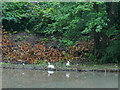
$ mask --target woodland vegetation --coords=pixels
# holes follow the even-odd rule
[[[24,62],[30,64],[37,64],[42,63],[46,61],[55,62],[64,62],[68,60],[69,60],[73,63],[75,63],[75,58],[79,64],[82,61],[98,63],[102,64],[105,63],[118,63],[120,59],[120,49],[119,51],[120,41],[120,2],[30,2],[2,2],[2,26],[3,24],[2,31],[2,57],[4,62],[14,63],[18,63],[18,61]],[[33,37],[38,36],[43,38],[38,38],[32,43],[33,42],[28,42],[26,41],[28,40],[24,38],[30,38],[29,34],[35,36]],[[27,34],[20,36],[21,35],[17,34],[21,32],[26,32]],[[17,35],[14,39],[9,37],[13,35]],[[54,46],[51,42],[55,43]]]

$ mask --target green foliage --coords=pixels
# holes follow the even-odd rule
[[[23,41],[23,38],[21,36],[17,35],[16,39],[15,37],[15,42],[19,41]]]
[[[39,62],[42,64],[45,62],[42,60]]]
[[[27,3],[25,2],[2,2],[2,18],[3,24],[5,28],[10,30],[11,29],[16,30],[17,27],[17,30],[23,29],[22,25],[21,24],[23,23],[22,20],[24,17],[25,19],[25,14],[22,13],[26,13],[25,12],[27,8],[23,6]],[[22,26],[20,28],[19,24],[20,25]]]
[[[14,31],[15,30],[16,30],[17,27],[17,30],[26,29],[26,28],[36,30],[36,31],[40,29],[42,29],[38,27],[42,27],[43,25],[45,26],[47,21],[48,21],[47,17],[43,14],[45,14],[45,10],[43,10],[47,7],[42,5],[44,5],[44,3],[39,3],[41,4],[37,3],[21,2],[3,2],[2,5],[2,17],[3,23],[6,29],[10,28],[9,29],[12,27]]]
[[[82,40],[85,41],[90,39],[90,36],[82,36]]]
[[[64,38],[68,39],[69,40],[76,39],[74,40],[78,39],[79,34],[80,36],[81,31],[84,27],[85,26],[84,23],[84,19],[81,18],[85,16],[80,15],[82,14],[82,10],[77,10],[81,7],[82,9],[82,6],[84,11],[84,3],[51,3],[52,5],[48,11],[50,13],[48,13],[52,20],[54,21],[56,21],[50,24],[48,24],[48,26],[45,32],[48,34],[60,33],[63,34]],[[66,43],[67,42],[66,40],[62,40],[62,42]],[[78,8],[76,10],[76,7],[80,7]]]
[[[112,26],[112,27],[105,31],[104,31],[109,38],[114,35],[118,35],[119,32],[120,34],[120,31],[116,29],[115,25]]]
[[[71,46],[73,43],[74,42],[66,38],[62,38],[64,39],[59,39],[60,45],[61,46]]]
[[[29,33],[31,32],[27,29],[24,30],[28,33]]]
[[[97,61],[97,59],[95,55],[92,54],[94,53],[88,53],[87,55],[88,59],[92,60],[95,64]]]
[[[16,34],[17,32],[18,31],[13,31],[13,34]]]
[[[44,38],[41,40],[45,42],[45,43],[48,42],[48,38]]]
[[[100,32],[104,29],[102,28],[106,28],[107,24],[107,21],[109,21],[109,19],[107,19],[107,13],[105,7],[104,9],[105,5],[104,3],[97,3],[97,4],[99,7],[99,12],[98,13],[96,12],[95,11],[93,7],[91,8],[91,12],[87,15],[88,19],[88,22],[86,23],[86,27],[82,32],[83,34],[87,34],[92,31],[95,30],[96,32]]]
[[[63,44],[65,43],[66,46],[72,45],[75,41],[79,40],[79,36],[81,35],[81,31],[83,33],[89,33],[95,25],[97,25],[96,30],[96,32],[100,32],[104,25],[103,23],[105,22],[106,14],[105,9],[101,8],[104,3],[100,4],[101,13],[100,11],[98,14],[94,12],[93,3],[86,3],[74,2],[70,3],[60,2],[53,3],[39,2],[34,3],[24,2],[25,3],[20,2],[16,2],[14,3],[4,3],[3,10],[3,21],[10,20],[15,21],[13,22],[17,24],[20,23],[21,28],[22,28],[26,29],[27,32],[29,32],[27,29],[28,29],[40,34],[43,33],[47,35],[49,34],[51,34],[49,35],[58,33],[63,35],[64,37],[64,39],[59,41]],[[10,18],[12,14],[12,18],[11,19],[7,19],[9,16]],[[11,13],[11,15],[8,15],[8,13]],[[16,28],[13,29],[16,29],[17,28],[14,26],[12,26]]]
[[[57,47],[64,46],[64,47],[73,45],[78,43],[78,41],[83,40],[91,40],[91,36],[95,36],[93,32],[98,33],[102,33],[107,36],[108,39],[113,38],[111,37],[117,38],[118,35],[120,31],[119,30],[119,25],[120,21],[119,14],[120,9],[119,4],[117,4],[116,11],[118,11],[115,16],[116,20],[117,23],[116,23],[112,26],[109,28],[108,24],[110,21],[106,8],[107,7],[105,3],[103,2],[96,2],[96,5],[98,5],[98,12],[97,12],[95,7],[94,6],[95,2],[61,2],[33,2],[35,3],[27,2],[3,2],[2,5],[2,16],[3,26],[8,30],[14,34],[21,30],[25,30],[28,33],[33,32],[42,35],[46,36],[49,35],[54,36],[52,40],[57,40],[56,38],[57,34],[59,38],[59,43]],[[100,61],[103,62],[118,62],[118,60],[116,54],[118,55],[117,45],[117,41],[110,41],[104,53],[105,53],[103,57]],[[94,56],[91,54],[89,54],[88,57],[93,60],[95,60]],[[14,40],[16,41],[20,40],[21,41],[24,39],[20,37],[18,37]],[[42,41],[46,42],[49,40],[45,37]],[[23,36],[24,38],[28,36]],[[93,33],[92,34],[92,35],[89,34]]]
[[[103,57],[101,60],[101,62],[108,62],[112,63],[113,62],[118,63],[119,59],[120,52],[119,47],[119,45],[120,41],[116,40],[117,41],[112,41],[108,47],[107,47]]]

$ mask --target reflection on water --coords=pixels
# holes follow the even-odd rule
[[[4,69],[2,73],[2,87],[5,88],[118,88],[118,73],[105,73],[107,74],[100,72],[73,72],[67,71],[69,72],[64,71],[62,72],[56,71],[58,72],[49,71],[45,71],[29,70],[10,70]]]
[[[54,75],[54,71],[46,71],[48,72],[48,76],[52,75],[53,73]]]

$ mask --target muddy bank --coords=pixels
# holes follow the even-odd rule
[[[17,44],[15,45],[20,45],[21,43],[22,42],[31,43],[32,45],[37,44],[42,44],[38,42],[40,41],[38,40],[42,40],[46,39],[47,41],[45,44],[46,47],[54,46],[58,46],[56,45],[60,42],[53,40],[51,39],[53,39],[52,36],[48,35],[46,38],[44,35],[38,35],[34,33],[29,33],[25,31],[21,31],[23,32],[19,32],[15,34],[9,35],[8,36],[9,39],[13,41],[10,42]]]

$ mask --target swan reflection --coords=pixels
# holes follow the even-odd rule
[[[48,76],[52,75],[53,73],[54,75],[54,71],[46,71],[48,72]]]

